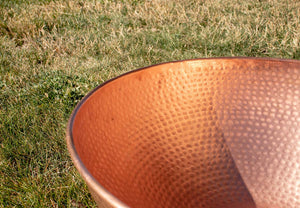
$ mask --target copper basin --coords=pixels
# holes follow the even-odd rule
[[[68,148],[75,165],[87,184],[99,207],[122,207],[157,208],[161,207],[250,208],[254,207],[271,208],[300,208],[300,61],[294,60],[252,58],[215,58],[178,61],[151,66],[126,73],[99,86],[91,92],[78,104],[70,118],[67,131]]]

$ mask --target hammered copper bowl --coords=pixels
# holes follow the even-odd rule
[[[140,69],[122,75],[101,85],[88,94],[77,106],[70,119],[67,132],[68,147],[75,165],[85,180],[94,198],[100,207],[176,207],[235,208],[252,207],[275,208],[300,207],[300,100],[299,96],[300,86],[300,61],[292,60],[252,58],[215,58],[180,61],[161,64]]]

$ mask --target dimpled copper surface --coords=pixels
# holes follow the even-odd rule
[[[230,71],[230,76],[224,76],[224,85],[220,88],[217,98],[218,102],[217,106],[221,125],[226,140],[236,164],[258,208],[292,208],[300,208],[300,62],[289,63],[278,61],[258,61],[257,66],[253,65],[249,62],[243,63],[245,69],[241,72],[238,67]]]
[[[99,87],[87,96],[76,108],[70,120],[67,139],[70,152],[75,164],[83,176],[99,206],[104,207],[116,206],[145,207],[226,207],[234,208],[269,207],[300,207],[300,175],[299,160],[300,156],[299,127],[299,108],[300,70],[299,61],[271,59],[221,58],[219,59],[201,59],[167,63],[138,70],[119,77]]]

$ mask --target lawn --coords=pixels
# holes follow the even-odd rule
[[[168,61],[206,57],[232,56],[267,57],[300,59],[300,0],[255,0],[251,1],[235,0],[127,0],[117,1],[109,0],[0,0],[0,207],[96,207],[87,189],[72,163],[66,148],[65,135],[66,124],[72,110],[81,98],[89,91],[103,82],[122,73],[141,67]]]

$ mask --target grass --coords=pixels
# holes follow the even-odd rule
[[[300,59],[300,2],[296,0],[256,0],[252,1],[232,0],[157,0],[147,1],[129,0],[125,1],[103,0],[96,1],[92,0],[10,0],[12,1],[0,0],[0,203],[0,207],[94,207],[95,205],[85,185],[73,165],[66,149],[65,136],[66,124],[72,110],[78,101],[90,90],[101,83],[115,76],[130,70],[166,61],[206,57],[234,56],[270,57]]]

